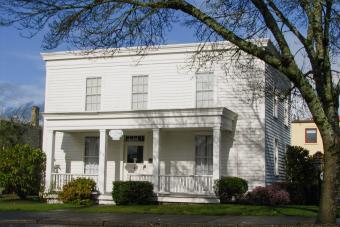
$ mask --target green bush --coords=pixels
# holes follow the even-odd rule
[[[139,204],[150,204],[154,202],[153,184],[149,182],[143,181],[115,181],[114,183],[113,181],[113,186],[112,197],[116,204],[118,205]]]
[[[290,195],[291,204],[316,205],[319,203],[320,195],[320,181],[319,176],[321,169],[321,165],[322,161],[317,157],[310,156],[309,151],[301,147],[297,146],[288,146],[286,154],[286,183],[281,185]]]
[[[27,145],[17,145],[9,147],[2,147],[0,150],[0,187],[4,188],[7,193],[15,192],[20,198],[24,199],[28,195],[38,195],[40,190],[42,187],[42,182],[44,177],[45,163],[45,154],[39,149],[34,149]]]
[[[235,177],[223,177],[219,180],[216,180],[215,183],[214,187],[215,193],[219,198],[221,203],[226,203],[231,202],[233,196],[236,200],[241,199],[248,189],[248,186],[247,181],[241,178]]]
[[[95,191],[96,185],[95,181],[91,179],[83,178],[78,178],[69,182],[68,184],[64,185],[63,189],[58,195],[59,199],[64,203],[68,203],[78,205],[89,205],[93,203],[92,194]]]

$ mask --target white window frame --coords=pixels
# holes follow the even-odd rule
[[[134,110],[141,110],[146,109],[148,108],[148,104],[149,82],[149,76],[147,75],[133,75],[131,79],[131,109]],[[136,84],[139,86],[143,85],[141,90],[140,87],[135,88],[134,80],[137,79],[140,80],[141,78],[143,82],[142,84],[138,83]],[[145,77],[147,82],[145,84]]]
[[[274,138],[274,145],[273,143],[274,151],[274,173],[277,177],[279,174],[279,140],[276,138]]]
[[[284,122],[285,126],[289,126],[289,115],[290,107],[290,103],[288,98],[287,97],[284,101]]]
[[[197,73],[196,76],[196,90],[195,95],[196,93],[196,98],[195,102],[196,108],[200,108],[211,107],[214,105],[214,88],[215,86],[214,82],[215,80],[214,75],[215,74],[207,72],[209,73]],[[200,79],[202,78],[200,77],[208,77],[204,79],[207,81],[209,82],[203,82],[205,81]],[[199,97],[202,97],[202,99],[199,99]],[[205,105],[204,102],[208,102]],[[205,86],[208,84],[208,87]],[[208,98],[205,96],[209,96]],[[204,96],[205,98],[204,100],[203,98]]]
[[[90,111],[88,112],[95,111],[99,111],[101,108],[101,82],[102,78],[100,77],[90,77],[86,78],[85,97],[85,111]],[[96,80],[96,86],[89,86],[90,81],[93,81],[91,80]],[[88,101],[88,99],[92,99],[90,104]],[[97,99],[93,102],[93,98]],[[94,105],[96,106],[94,109]],[[90,107],[91,105],[91,109]]]
[[[126,135],[125,137],[124,135],[125,149],[125,153],[124,157],[125,163],[130,163],[132,162],[128,162],[128,147],[131,146],[142,146],[143,148],[143,155],[142,162],[136,162],[136,164],[140,163],[138,164],[144,163],[145,159],[145,155],[146,149],[145,151],[146,145],[145,147],[146,136],[144,135]],[[127,140],[127,137],[136,138],[136,140]],[[139,140],[140,137],[143,137],[144,140]]]
[[[98,175],[99,167],[99,137],[97,136],[86,136],[84,140],[84,154],[83,161],[84,165],[83,172],[85,175]],[[97,140],[97,144],[98,148],[97,149],[97,155],[94,156],[86,155],[86,140],[88,139],[95,139]],[[88,171],[87,166],[87,158],[97,158],[98,160],[97,164],[96,169],[92,169],[95,171],[91,173],[86,172]]]
[[[205,135],[201,134],[203,135],[196,135],[195,138],[195,174],[198,175],[212,175],[213,173],[213,136],[211,135]],[[198,153],[197,149],[198,143],[197,145],[198,137],[204,137],[205,139],[204,155],[200,157],[198,157]],[[203,172],[199,172],[198,170],[198,159],[200,159],[204,160],[204,165],[205,165],[201,171]],[[208,143],[208,137],[209,137],[211,141],[210,156],[209,158]]]
[[[273,98],[273,117],[278,118],[279,108],[279,99],[278,95],[274,95]]]

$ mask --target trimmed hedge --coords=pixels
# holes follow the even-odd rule
[[[64,203],[68,203],[78,205],[89,205],[95,202],[92,198],[92,193],[95,191],[96,185],[95,181],[91,179],[83,178],[78,178],[71,181],[63,187],[63,191],[61,191],[58,195],[59,199]]]
[[[219,180],[216,180],[215,183],[214,187],[215,193],[219,198],[220,199],[220,203],[228,203],[232,201],[233,197],[237,200],[241,199],[247,191],[248,190],[248,186],[247,181],[241,178],[235,177],[223,177]]]
[[[119,205],[140,204],[150,204],[154,203],[154,201],[153,184],[149,182],[143,181],[114,181],[113,184],[112,197],[116,204]]]

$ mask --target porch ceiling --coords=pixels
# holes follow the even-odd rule
[[[137,129],[160,128],[206,128],[219,127],[224,130],[233,131],[237,118],[237,114],[225,108],[215,107],[217,108],[201,108],[179,109],[151,110],[124,111],[106,112],[80,112],[58,113],[43,113],[45,127],[50,129],[67,131],[107,129]]]

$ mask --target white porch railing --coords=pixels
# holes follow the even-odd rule
[[[199,194],[206,195],[213,194],[213,180],[211,175],[202,175],[204,176],[199,175],[183,176],[177,175],[179,176],[171,175],[161,175],[160,178],[160,192],[173,193]]]
[[[132,181],[147,181],[152,183],[153,181],[153,175],[149,174],[130,174],[129,176],[129,180]]]
[[[60,191],[62,190],[64,185],[65,185],[72,180],[80,177],[84,178],[93,179],[98,185],[98,175],[88,175],[80,174],[62,173],[52,173],[52,177],[51,188],[52,191]]]
[[[187,176],[175,175],[160,175],[159,177],[160,193],[179,193],[190,194],[209,195],[214,194],[213,187],[213,180],[211,175],[191,175]],[[153,182],[153,175],[141,174],[130,174],[128,179],[132,181],[146,181]]]

